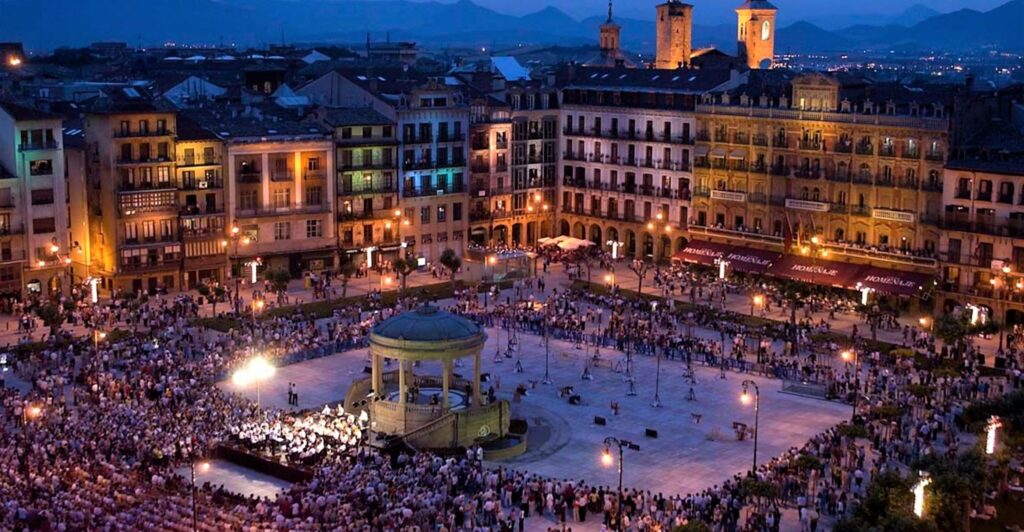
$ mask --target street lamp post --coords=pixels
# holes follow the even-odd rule
[[[229,237],[232,244],[232,256],[236,262],[237,269],[237,273],[233,274],[234,280],[234,290],[233,294],[234,302],[233,306],[235,314],[239,316],[240,310],[240,284],[242,273],[242,266],[237,264],[239,243],[246,245],[250,242],[250,238],[241,236],[240,229],[237,225],[232,225]],[[229,249],[228,240],[223,240],[221,243],[226,252]]]
[[[191,496],[192,518],[192,531],[198,531],[197,520],[197,509],[196,486],[196,465],[195,461],[190,461],[191,483]],[[200,467],[202,472],[205,472],[209,470],[209,462],[201,462]]]
[[[751,476],[756,475],[757,463],[758,438],[759,426],[759,407],[760,399],[759,388],[756,382],[748,379],[743,381],[742,385],[743,389],[741,400],[744,404],[749,404],[751,400],[747,389],[751,387],[754,389],[754,410],[755,418],[753,440],[753,463],[751,471]]]
[[[604,440],[604,450],[602,454],[602,462],[606,467],[611,465],[614,461],[611,449],[613,446],[618,448],[618,502],[619,512],[616,530],[623,531],[623,484],[624,449],[628,448],[634,451],[639,451],[640,447],[631,441],[619,439],[614,437],[606,437]]]
[[[652,405],[654,407],[658,408],[662,406],[660,399],[660,375],[661,355],[661,351],[658,350],[658,346],[656,344],[654,347],[656,354],[656,382],[654,399]]]
[[[545,361],[545,374],[541,384],[549,385],[553,383],[549,375],[549,359],[550,355],[549,342],[549,327],[551,302],[550,299],[546,304],[545,310],[544,331]]]
[[[848,350],[844,350],[840,355],[843,361],[849,364],[852,360],[853,368],[853,373],[854,377],[852,389],[853,396],[851,399],[852,406],[851,423],[855,420],[859,395],[859,391],[856,379],[859,369],[859,355],[855,348]]]

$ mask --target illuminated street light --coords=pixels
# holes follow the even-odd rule
[[[752,380],[744,380],[742,383],[742,391],[740,399],[743,404],[748,405],[753,401],[755,418],[754,423],[753,446],[753,465],[751,471],[751,475],[755,475],[757,467],[757,458],[758,442],[760,399],[759,388],[756,382]],[[752,387],[754,391],[753,399],[752,400],[748,389]]]
[[[255,383],[257,398],[257,407],[260,407],[260,386],[263,381],[268,380],[275,374],[276,368],[272,365],[262,356],[258,356],[249,360],[247,364],[233,373],[232,380],[235,385],[243,388]]]
[[[925,488],[931,483],[931,479],[929,478],[927,473],[922,472],[919,480],[912,489],[912,492],[914,496],[913,511],[915,515],[919,518],[923,517],[925,508]]]
[[[640,451],[639,445],[627,440],[623,440],[613,437],[606,437],[604,440],[604,447],[601,458],[602,465],[609,468],[614,462],[611,448],[614,446],[618,448],[618,499],[619,507],[623,508],[623,467],[624,449],[628,448],[634,451]],[[617,530],[621,532],[623,529],[623,521],[620,517],[618,521]]]
[[[991,416],[988,421],[986,428],[986,439],[985,452],[987,455],[991,455],[995,453],[997,429],[1002,427],[1002,423],[998,416]]]

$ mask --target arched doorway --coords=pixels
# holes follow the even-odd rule
[[[683,250],[686,246],[688,242],[685,237],[677,237],[675,242],[675,246],[673,250],[673,254],[677,253]]]
[[[586,230],[584,225],[580,222],[576,222],[573,227],[573,232],[572,236],[579,239],[586,239]]]
[[[643,233],[643,256],[655,256],[654,242],[654,238],[648,233]]]
[[[540,224],[540,233],[539,238],[546,238],[552,236],[551,233],[552,225],[550,221],[542,221]]]
[[[666,260],[670,257],[672,253],[671,246],[672,246],[671,239],[665,235],[661,235],[660,240],[660,259]]]
[[[590,229],[590,240],[599,246],[603,246],[602,237],[602,231],[599,225],[592,225]]]
[[[508,227],[503,225],[499,225],[494,227],[492,234],[492,239],[496,244],[506,245],[508,241]]]
[[[512,234],[511,236],[513,245],[517,245],[523,243],[522,227],[522,223],[514,223],[512,226]]]
[[[559,226],[559,236],[566,236],[570,235],[570,226],[569,222],[565,220],[561,220]]]

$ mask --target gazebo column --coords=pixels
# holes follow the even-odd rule
[[[452,362],[449,358],[443,361],[442,388],[443,409],[446,411],[450,408],[449,401],[450,377],[452,370]]]
[[[481,358],[480,351],[477,350],[474,357],[474,371],[473,394],[473,406],[482,406],[481,397]]]
[[[381,357],[375,354],[371,354],[371,387],[375,395],[380,396],[383,392],[381,370]]]
[[[406,361],[403,359],[399,359],[399,365],[398,369],[399,375],[399,404],[405,405],[406,401],[407,390],[406,386],[405,365]]]

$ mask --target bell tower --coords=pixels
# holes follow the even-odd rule
[[[737,42],[738,46],[737,54],[740,59],[745,61],[750,69],[770,69],[774,61],[775,22],[777,11],[776,7],[766,0],[748,0],[736,9],[738,17]]]
[[[612,2],[609,0],[608,7],[608,17],[605,23],[600,26],[600,49],[605,52],[617,52],[620,47],[620,38],[621,30],[620,26],[613,21],[612,14]]]
[[[689,65],[691,59],[692,35],[692,22],[693,6],[677,0],[669,0],[657,6],[656,47],[656,57],[654,67],[660,69],[674,69]]]

